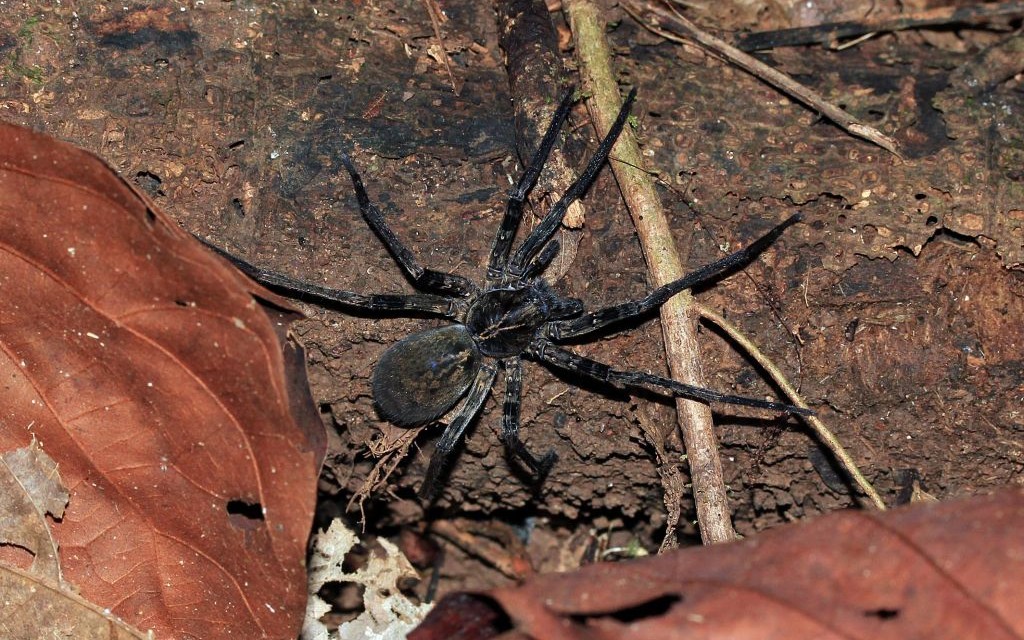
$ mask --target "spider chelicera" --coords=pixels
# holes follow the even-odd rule
[[[641,299],[586,313],[581,301],[560,296],[541,276],[560,248],[554,236],[569,205],[584,194],[598,175],[627,119],[635,94],[633,89],[587,167],[513,253],[512,246],[527,197],[536,182],[572,106],[572,91],[564,97],[526,170],[508,197],[506,210],[491,249],[486,278],[482,288],[465,277],[423,268],[390,228],[379,209],[370,200],[360,176],[348,155],[340,158],[351,178],[361,213],[420,294],[363,294],[321,287],[263,269],[213,247],[256,281],[289,294],[377,312],[426,314],[451,319],[453,324],[416,333],[390,346],[379,359],[372,376],[373,398],[382,417],[397,425],[410,427],[429,423],[456,409],[437,443],[419,493],[428,503],[436,494],[439,477],[470,423],[480,410],[495,381],[499,367],[503,369],[506,386],[500,435],[510,455],[524,464],[540,483],[558,458],[553,450],[537,458],[524,446],[519,435],[523,358],[603,382],[631,387],[654,387],[676,396],[708,403],[726,403],[807,415],[812,411],[786,404],[720,393],[644,372],[620,370],[561,348],[557,343],[576,339],[611,325],[649,314],[678,292],[707,282],[752,260],[800,217],[792,216],[747,247],[654,290]]]

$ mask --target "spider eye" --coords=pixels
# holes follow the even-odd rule
[[[481,359],[480,353],[468,329],[463,325],[457,324],[414,334],[396,343],[384,352],[374,370],[372,384],[374,398],[381,416],[395,424],[403,426],[419,425],[440,417],[455,405],[469,387],[480,367]]]

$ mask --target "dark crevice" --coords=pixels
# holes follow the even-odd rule
[[[135,183],[149,196],[154,198],[165,195],[162,189],[162,180],[157,174],[147,171],[140,171],[135,174]]]
[[[232,525],[242,528],[253,528],[265,519],[263,515],[263,505],[257,502],[250,502],[240,499],[235,500],[228,500],[226,508],[228,517]]]
[[[875,617],[881,620],[891,620],[897,618],[900,613],[899,609],[879,608],[878,609],[868,610],[864,612],[865,617]]]
[[[587,616],[577,615],[572,617],[578,624],[585,624],[588,619],[595,619],[599,618],[612,619],[623,624],[628,624],[647,619],[663,617],[674,606],[684,600],[680,594],[666,594],[641,603],[637,605],[609,612],[599,616]]]

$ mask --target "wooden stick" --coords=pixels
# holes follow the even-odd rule
[[[675,32],[681,33],[713,53],[722,57],[815,110],[852,135],[865,139],[889,151],[901,159],[898,142],[874,128],[861,122],[852,115],[827,101],[818,93],[798,83],[787,75],[756,59],[724,41],[701,30],[694,24],[673,10],[651,4],[643,6],[636,2],[625,2],[622,7],[647,29],[671,41],[685,42],[684,38]]]
[[[654,186],[644,169],[640,152],[630,128],[625,127],[611,156],[622,161],[610,163],[632,216],[655,286],[661,286],[684,275],[681,260]],[[710,407],[699,402],[678,399],[678,419],[686,449],[701,535],[705,545],[735,539]],[[611,56],[605,36],[605,22],[599,9],[587,0],[563,0],[574,36],[584,91],[593,97],[586,103],[599,133],[608,131],[622,103],[611,67]],[[687,384],[705,386],[696,334],[696,316],[689,291],[675,296],[660,308],[669,368],[673,378]]]
[[[460,91],[451,68],[449,56],[444,44],[444,39],[441,33],[441,26],[442,19],[446,19],[434,0],[422,0],[430,18],[439,50],[439,56],[448,75],[454,95],[458,96]]]
[[[769,49],[777,47],[813,44],[823,44],[834,48],[837,40],[883,32],[890,32],[924,27],[984,22],[1000,17],[1011,19],[1024,17],[1024,2],[1005,2],[999,3],[958,7],[942,7],[904,14],[894,18],[873,19],[827,23],[811,26],[741,34],[735,38],[736,47],[745,51]]]
[[[493,6],[498,19],[499,41],[507,71],[515,121],[517,154],[525,166],[535,151],[562,97],[569,86],[558,47],[558,37],[549,12],[543,0],[496,0]],[[550,206],[556,200],[551,195],[564,193],[577,177],[574,166],[581,166],[586,161],[559,144],[553,151],[532,193],[533,203],[543,202]],[[582,236],[586,209],[577,201],[570,205],[559,232],[561,250],[544,274],[544,279],[552,283],[567,273],[574,262]],[[535,223],[536,219],[528,213],[526,219]]]

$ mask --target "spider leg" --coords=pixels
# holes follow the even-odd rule
[[[600,144],[584,171],[566,191],[558,202],[553,205],[541,222],[533,229],[514,254],[509,265],[510,274],[521,276],[528,264],[542,247],[548,242],[558,229],[570,204],[581,197],[593,183],[610,153],[627,120],[631,106],[636,96],[636,90],[632,89],[629,93],[620,110],[616,119],[611,128]]]
[[[505,369],[506,393],[503,408],[501,438],[509,452],[522,461],[536,477],[538,483],[542,482],[549,472],[557,459],[556,452],[552,450],[543,455],[539,460],[529,452],[519,437],[519,427],[522,381],[522,361],[518,356],[502,360]]]
[[[654,290],[641,300],[627,302],[601,309],[576,318],[548,323],[545,335],[554,340],[564,339],[588,334],[609,324],[633,318],[659,307],[677,293],[707,282],[736,267],[748,263],[777,239],[787,228],[801,219],[801,214],[795,214],[746,247],[721,259]]]
[[[457,300],[439,295],[421,294],[408,295],[393,294],[381,294],[367,295],[319,286],[301,281],[286,275],[260,268],[226,251],[199,238],[204,244],[258,283],[286,292],[291,297],[338,304],[346,306],[374,311],[389,312],[408,311],[453,318],[459,313]]]
[[[424,268],[418,264],[411,251],[407,249],[387,224],[379,208],[371,202],[359,174],[351,160],[346,154],[341,154],[340,159],[350,175],[361,212],[372,230],[385,245],[396,261],[417,288],[434,292],[464,296],[477,291],[477,287],[469,280],[461,276]]]
[[[534,186],[550,153],[556,142],[558,133],[571,110],[573,90],[569,90],[563,98],[528,166],[509,196],[505,213],[492,246],[487,272],[488,281],[493,284],[499,280],[503,274],[514,237],[522,217],[524,204],[528,195]]]
[[[529,353],[541,361],[561,369],[581,374],[603,382],[618,383],[626,386],[639,387],[653,386],[662,388],[670,392],[674,396],[686,398],[706,403],[725,403],[786,412],[791,414],[815,415],[811,410],[786,404],[739,396],[723,394],[705,388],[684,384],[671,379],[642,372],[620,370],[560,348],[544,339],[539,339],[531,345]]]
[[[487,364],[482,364],[459,410],[436,443],[434,452],[430,460],[424,480],[419,492],[421,499],[428,503],[434,499],[439,485],[439,479],[454,449],[460,441],[468,425],[479,411],[492,387],[497,373],[497,369]]]
[[[546,269],[557,255],[560,250],[560,244],[557,239],[553,239],[546,245],[537,258],[532,261],[527,266],[521,278],[524,281],[537,277]]]

